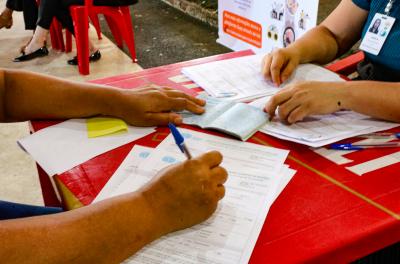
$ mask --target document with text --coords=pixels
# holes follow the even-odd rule
[[[270,207],[273,202],[283,190],[296,172],[284,164],[288,151],[227,139],[185,129],[180,129],[190,150],[195,157],[207,151],[216,150],[220,151],[224,157],[222,166],[227,169],[229,176],[228,180],[225,184],[226,190],[226,195],[219,205],[217,210],[210,219],[198,225],[166,236],[150,244],[129,259],[126,263],[238,263],[247,263],[250,257]],[[152,150],[141,146],[135,146],[116,172],[97,197],[96,201],[137,190],[152,178],[157,172],[166,167],[186,159],[176,145],[171,134],[156,148]],[[126,178],[121,181],[121,175]],[[118,180],[113,180],[115,175]]]
[[[182,73],[202,88],[213,97],[222,98],[236,101],[247,102],[260,97],[275,94],[280,89],[265,79],[261,72],[263,55],[252,55],[243,57],[218,61],[182,68]],[[339,75],[319,66],[311,64],[303,64],[298,67],[290,79],[280,86],[283,87],[287,84],[299,81],[344,81]]]
[[[340,111],[335,113],[327,115],[318,115],[307,117],[302,121],[289,125],[281,122],[277,116],[273,121],[269,122],[260,129],[261,132],[278,138],[314,147],[319,147],[339,141],[347,138],[389,129],[399,126],[398,124],[390,122],[379,120],[351,111]],[[265,98],[261,98],[249,104],[262,110],[269,98],[269,97]]]

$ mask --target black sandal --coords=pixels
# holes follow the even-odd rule
[[[101,54],[99,50],[96,51],[89,56],[89,62],[94,62],[100,60],[101,56]],[[76,55],[75,57],[67,61],[68,64],[71,65],[78,65],[78,59]]]

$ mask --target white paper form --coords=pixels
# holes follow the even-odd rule
[[[106,152],[128,143],[143,137],[155,131],[154,128],[140,128],[128,126],[128,133],[103,137],[92,138],[88,138],[87,133],[86,123],[85,119],[72,119],[61,123],[41,130],[29,136],[18,141],[19,145],[32,156],[35,161],[39,163],[49,176],[62,173],[99,155]]]
[[[225,138],[181,128],[179,130],[185,139],[185,143],[193,155],[196,156],[209,151],[215,150],[220,151],[224,158],[222,165],[227,168],[231,167],[235,168],[235,171],[246,172],[252,170],[257,170],[261,169],[272,173],[276,173],[280,172],[282,166],[288,155],[289,151],[235,140]],[[180,152],[171,134],[157,147],[157,152],[152,153],[151,158],[156,153],[162,155],[158,153],[166,152],[166,156],[161,159],[146,159],[139,168],[151,168],[156,172],[177,161],[181,161],[185,160],[185,156]]]
[[[124,194],[135,191],[141,187],[147,182],[147,178],[143,179],[143,177],[136,174],[136,170],[141,163],[151,154],[154,149],[153,148],[145,147],[139,145],[135,145],[124,160],[119,167],[112,176],[93,201],[92,204],[118,195]]]
[[[278,138],[295,142],[313,147],[319,147],[339,141],[347,138],[389,129],[399,126],[399,124],[383,121],[376,120],[364,115],[349,111],[341,111],[329,115],[319,116],[312,116],[301,122],[291,125],[284,124],[278,120],[266,124],[260,131]]]
[[[226,190],[226,195],[220,203],[216,213],[208,220],[191,228],[167,236],[147,246],[130,259],[127,263],[247,263],[249,259],[266,217],[269,208],[276,197],[280,182],[282,170],[288,170],[282,165],[288,154],[287,151],[221,138],[184,129],[180,129],[190,150],[195,156],[210,150],[218,150],[225,156],[222,165],[228,171],[229,177],[225,184]],[[169,165],[185,160],[184,156],[178,149],[170,134],[157,148],[138,168],[138,172],[145,171],[151,168],[154,173]],[[289,173],[289,178],[293,175]]]
[[[211,96],[244,102],[252,100],[263,96],[275,94],[280,89],[270,82],[267,82],[261,73],[262,59],[264,55],[253,55],[243,57],[219,61],[193,66],[183,68],[181,72],[210,94]],[[310,64],[302,64],[296,70],[292,77],[281,86],[283,87],[289,83],[306,80],[311,81],[343,81],[338,75],[322,67]]]

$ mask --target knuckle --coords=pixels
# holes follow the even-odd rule
[[[209,152],[209,154],[211,158],[210,162],[215,161],[219,161],[217,162],[221,163],[223,158],[222,154],[218,151],[214,151],[216,150]]]
[[[269,100],[271,101],[269,101],[271,106],[274,106],[278,104],[278,100],[276,96],[274,96]]]
[[[271,65],[271,71],[274,72],[279,71],[281,67],[277,64],[275,63]]]
[[[287,107],[283,106],[282,106],[280,107],[279,108],[279,115],[281,119],[285,119],[288,113],[288,111]]]
[[[200,161],[199,161],[195,159],[191,159],[183,163],[183,169],[188,172],[192,172],[195,173],[199,171],[199,168],[201,165]]]
[[[283,51],[282,49],[276,49],[272,54],[275,56],[282,56],[284,52]]]

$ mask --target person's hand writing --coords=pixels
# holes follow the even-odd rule
[[[272,97],[265,107],[265,112],[267,112],[272,120],[277,109],[281,120],[291,124],[302,120],[306,117],[310,115],[327,114],[335,112],[343,108],[343,99],[344,83],[336,82],[302,82],[289,85]]]
[[[300,61],[299,54],[289,48],[285,48],[283,49],[279,49],[275,50],[269,54],[268,54],[263,58],[262,67],[262,73],[265,78],[273,82],[278,86],[287,80],[291,76],[293,72],[299,64]]]
[[[222,157],[219,152],[213,151],[179,164],[173,165],[159,172],[157,176],[144,188],[143,194],[146,199],[160,221],[160,225],[164,228],[163,232],[167,233],[186,228],[199,223],[209,218],[216,209],[218,201],[224,197],[225,192],[224,183],[227,179],[227,171],[221,167]]]
[[[123,119],[131,125],[140,126],[144,126],[165,125],[171,122],[178,125],[182,123],[182,117],[175,112],[186,110],[198,114],[202,114],[204,110],[205,101],[186,94],[181,91],[169,88],[161,88],[154,86],[132,90],[122,90],[117,105],[113,106],[114,112],[110,115],[113,115]]]

